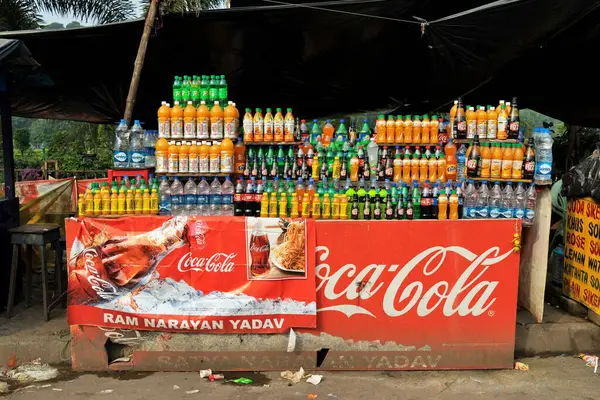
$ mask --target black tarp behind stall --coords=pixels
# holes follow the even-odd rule
[[[160,100],[172,101],[172,76],[187,74],[225,74],[229,85],[229,97],[241,107],[293,107],[296,115],[309,118],[379,109],[397,109],[398,114],[421,113],[447,106],[457,95],[465,95],[468,102],[486,104],[518,95],[521,105],[574,124],[600,126],[599,81],[596,77],[594,60],[599,47],[600,13],[598,0],[502,0],[494,2],[430,0],[352,1],[283,5],[263,0],[264,7],[244,7],[161,17],[149,44],[133,118],[148,122],[146,128],[154,127]],[[143,26],[142,20],[89,28],[49,31],[1,33],[0,37],[18,38],[25,43],[52,81],[37,88],[14,87],[13,112],[17,116],[70,119],[112,124],[122,117],[134,62]]]

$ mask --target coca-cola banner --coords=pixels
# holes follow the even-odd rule
[[[66,220],[67,250],[69,257],[69,294],[68,321],[70,325],[90,325],[148,330],[218,333],[270,333],[287,331],[292,327],[316,327],[315,238],[314,221],[300,219],[204,217],[172,217],[140,216],[119,218],[74,218]]]

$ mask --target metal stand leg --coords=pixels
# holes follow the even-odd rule
[[[13,245],[13,249],[12,258],[10,278],[9,287],[9,292],[7,304],[7,317],[10,318],[12,317],[12,311],[14,304],[14,299],[16,286],[18,261],[20,246],[18,245]]]
[[[63,280],[62,275],[63,277],[62,260],[62,249],[60,245],[59,241],[55,241],[53,244],[55,252],[55,276],[57,292],[57,296],[56,299],[59,300],[64,296],[63,287]],[[63,308],[66,303],[62,300]]]
[[[49,319],[48,300],[48,279],[47,275],[46,254],[46,250],[44,244],[41,247],[41,268],[42,280],[43,302],[44,316],[46,321],[50,320]]]
[[[31,299],[32,295],[32,281],[33,259],[33,246],[27,244],[26,254],[27,260],[25,268],[25,306],[26,308],[30,306]]]

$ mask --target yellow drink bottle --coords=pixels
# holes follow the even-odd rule
[[[82,217],[86,215],[85,213],[85,209],[86,201],[84,197],[84,194],[79,194],[78,199],[78,216]]]
[[[115,189],[111,190],[110,201],[110,214],[113,215],[117,215],[118,213],[118,191],[115,186]]]
[[[142,213],[145,214],[150,214],[150,194],[148,189],[144,189],[144,191],[142,197]]]
[[[322,207],[322,218],[325,219],[330,219],[331,217],[331,203],[330,198],[328,193],[325,193],[323,198]]]
[[[340,209],[339,213],[340,219],[347,219],[348,217],[348,198],[346,194],[343,194],[339,196],[341,196],[340,203]]]
[[[287,217],[287,194],[285,193],[281,193],[279,203],[279,210],[278,217],[283,218]]]
[[[263,217],[268,217],[269,215],[269,197],[265,194],[263,194],[261,200],[261,209],[260,216]]]
[[[310,201],[308,193],[304,193],[303,197],[302,198],[302,211],[301,216],[304,218],[309,218],[310,216]]]
[[[126,214],[126,189],[120,189],[118,193],[117,207],[117,211],[119,215],[123,215]]]
[[[128,189],[126,195],[126,214],[134,214],[135,212],[135,204],[134,189]]]
[[[93,215],[94,215],[98,216],[102,214],[102,195],[100,190],[98,190],[94,193],[93,198]]]
[[[318,194],[313,195],[312,210],[312,218],[316,219],[320,219],[321,217],[321,205],[320,198]]]
[[[134,195],[134,213],[137,214],[142,214],[143,212],[143,196],[140,190],[141,189],[136,189]]]
[[[273,218],[277,216],[277,201],[276,192],[275,194],[274,192],[270,194],[269,205],[269,217],[271,217]]]
[[[339,194],[335,193],[334,196],[332,203],[332,219],[340,219],[340,199]]]
[[[292,218],[296,218],[299,216],[298,213],[298,202],[297,197],[298,196],[294,195],[291,200],[290,208],[291,206],[290,217]]]
[[[158,190],[154,189],[150,195],[150,214],[157,215],[158,215],[159,211],[159,199]]]
[[[94,215],[94,197],[92,193],[92,190],[88,189],[86,189],[85,194],[85,216],[89,217]]]

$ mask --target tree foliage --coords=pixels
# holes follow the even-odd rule
[[[0,0],[0,31],[25,30],[38,28],[42,20],[38,10],[33,2],[28,0]]]
[[[29,150],[31,146],[30,141],[30,134],[29,130],[20,128],[15,131],[13,136],[13,140],[14,146],[21,154],[22,157],[28,149]]]

